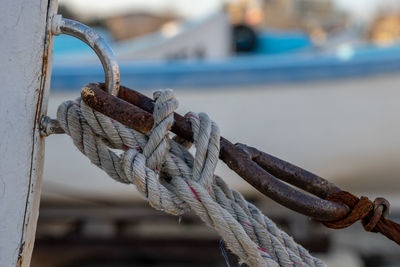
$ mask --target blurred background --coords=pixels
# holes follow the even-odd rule
[[[400,180],[400,116],[400,2],[395,0],[208,0],[198,1],[176,0],[113,0],[59,0],[59,11],[64,17],[77,20],[95,28],[112,47],[120,64],[121,84],[151,96],[153,89],[173,88],[180,103],[179,113],[205,111],[219,124],[223,136],[234,142],[245,143],[311,171],[335,183],[345,190],[374,199],[381,195],[392,203],[392,219],[400,222]],[[220,247],[220,237],[192,214],[185,214],[181,219],[152,209],[138,194],[133,186],[118,184],[93,165],[74,146],[67,135],[47,137],[45,169],[39,221],[32,267],[181,266],[227,266]],[[397,244],[379,235],[365,232],[358,223],[344,230],[331,230],[310,219],[282,207],[256,191],[221,162],[216,172],[313,253],[331,266],[400,266],[400,257]],[[48,113],[54,118],[60,102],[78,97],[83,84],[105,80],[102,67],[94,53],[83,42],[68,36],[55,36],[51,95]],[[238,266],[236,256],[228,255],[231,266]]]

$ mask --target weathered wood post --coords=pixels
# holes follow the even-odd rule
[[[39,127],[40,117],[46,113],[50,82],[52,51],[52,37],[49,30],[51,19],[57,8],[57,0],[2,0],[0,6],[0,49],[1,53],[0,62],[0,206],[0,266],[29,266],[33,247],[38,213],[44,149],[44,140],[39,133]]]

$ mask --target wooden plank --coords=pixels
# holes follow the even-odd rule
[[[41,178],[43,165],[44,139],[40,137],[38,129],[41,115],[46,113],[51,71],[52,37],[48,34],[51,17],[56,13],[57,1],[41,0],[4,0],[1,5],[0,14],[0,31],[1,35],[0,48],[2,55],[0,62],[1,69],[0,74],[1,87],[0,110],[0,205],[0,214],[2,221],[0,225],[0,258],[1,266],[29,266],[33,246],[39,207]]]

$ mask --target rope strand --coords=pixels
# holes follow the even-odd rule
[[[73,139],[74,145],[96,165],[118,182],[134,184],[143,197],[147,199],[152,207],[178,216],[192,210],[209,226],[215,229],[223,239],[229,249],[239,257],[241,261],[253,266],[325,266],[320,260],[311,256],[308,251],[294,241],[291,237],[281,230],[238,192],[232,189],[219,177],[213,175],[218,161],[220,135],[218,126],[205,114],[188,113],[186,117],[191,123],[194,135],[195,157],[188,152],[189,144],[178,138],[169,139],[169,131],[173,123],[173,113],[179,105],[171,89],[154,92],[155,103],[154,116],[155,124],[150,133],[145,135],[135,131],[93,110],[79,98],[75,101],[68,101],[61,104],[57,113],[57,118],[65,132]]]

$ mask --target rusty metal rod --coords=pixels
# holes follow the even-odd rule
[[[282,180],[298,187],[321,198],[325,199],[330,195],[342,191],[338,186],[306,170],[261,151],[253,147],[248,146],[244,144],[236,144],[246,150],[252,155],[252,160],[254,161],[264,169],[273,175],[280,178]]]
[[[258,190],[279,203],[293,210],[319,220],[324,221],[331,221],[338,220],[346,216],[350,209],[346,205],[325,200],[296,189],[279,180],[280,179],[297,186],[309,192],[320,196],[324,196],[323,191],[335,191],[340,189],[322,178],[321,178],[287,162],[274,158],[274,161],[268,162],[268,155],[253,148],[238,144],[236,146],[221,136],[220,145],[220,158],[233,170]],[[151,99],[131,89],[121,86],[119,92],[119,97],[132,104],[139,107],[152,114],[155,105]],[[171,130],[179,136],[189,141],[193,141],[193,134],[191,128],[190,122],[180,115],[175,113],[175,122]],[[88,86],[93,94],[95,95],[104,93],[104,84],[89,84]],[[111,118],[118,120],[118,116],[113,117],[116,113],[110,114]],[[82,99],[86,102],[87,95],[82,94]],[[318,189],[311,189],[315,186]],[[272,174],[273,172],[277,177]]]
[[[222,160],[233,170],[259,191],[277,202],[293,210],[321,221],[334,221],[344,217],[348,214],[349,209],[346,205],[325,200],[299,190],[281,181],[279,176],[274,176],[263,168],[257,162],[253,160],[253,156],[251,151],[247,150],[239,144],[234,145],[227,140],[221,137],[220,159]],[[287,180],[288,183],[295,184],[295,180]]]
[[[132,104],[143,109],[144,110],[152,114],[154,110],[154,103],[152,99],[138,92],[123,86],[120,86],[120,90],[118,96],[119,97]],[[193,142],[193,134],[190,122],[188,121],[182,116],[174,112],[174,123],[171,130],[172,132],[188,141]],[[101,82],[101,88],[103,88],[103,84]]]
[[[264,169],[273,175],[304,190],[322,198],[325,198],[329,195],[342,190],[334,184],[306,170],[261,151],[243,144],[237,144],[235,145],[247,150],[252,154],[252,160],[254,161]],[[152,113],[154,109],[154,101],[141,93],[123,86],[120,86],[119,97],[130,103],[142,108],[148,112]],[[180,115],[174,112],[174,117],[175,121],[172,127],[172,132],[185,139],[192,142],[193,140],[193,131],[192,133],[190,122]],[[227,141],[225,138],[221,137],[221,150]]]
[[[98,88],[97,84],[89,84],[81,90],[81,96],[85,103],[97,111],[103,114],[120,122],[125,125],[142,133],[148,133],[152,128],[154,123],[154,119],[152,115],[144,110],[125,101],[116,97],[114,97],[110,94]]]

